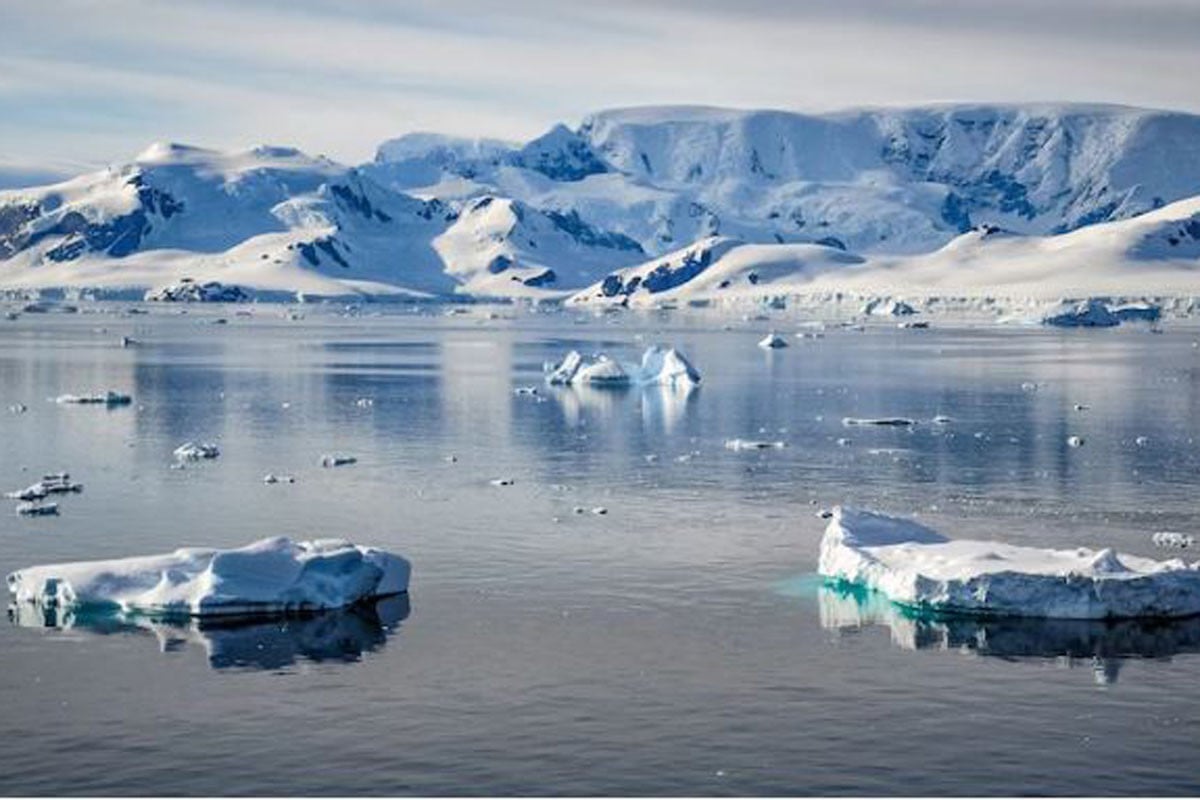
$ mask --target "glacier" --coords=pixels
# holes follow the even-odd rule
[[[1200,564],[1188,564],[1180,559],[1157,561],[1104,549],[1096,551],[1085,548],[1062,550],[1011,545],[992,541],[952,540],[915,521],[866,511],[835,507],[820,545],[818,572],[836,584],[858,585],[881,593],[891,602],[914,610],[977,616],[1004,616],[1074,619],[1170,618],[1200,615]]]
[[[341,539],[298,541],[275,536],[233,550],[182,548],[168,554],[99,561],[34,566],[13,572],[7,576],[8,589],[16,603],[63,610],[68,609],[136,615],[200,617],[312,611],[346,607],[363,600],[402,593],[408,589],[411,566],[403,557],[375,548],[357,546]]]

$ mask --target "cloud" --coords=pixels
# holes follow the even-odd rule
[[[81,159],[103,161],[123,159],[151,140],[171,137],[225,148],[279,141],[353,162],[368,158],[379,141],[417,128],[524,140],[562,119],[571,122],[598,108],[653,103],[685,103],[820,110],[859,105],[890,105],[950,101],[1088,100],[1200,110],[1192,76],[1200,73],[1200,4],[1178,0],[1042,0],[932,2],[928,0],[804,1],[620,0],[598,5],[515,0],[502,5],[478,0],[388,3],[365,0],[173,0],[63,0],[8,9],[0,34],[0,150],[11,160]]]

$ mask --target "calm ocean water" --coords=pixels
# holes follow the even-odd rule
[[[401,551],[415,564],[411,595],[367,608],[282,623],[180,627],[89,619],[58,629],[25,612],[0,625],[0,719],[6,734],[0,793],[109,794],[778,794],[1200,794],[1200,621],[1158,625],[1027,622],[953,624],[907,619],[876,599],[824,590],[814,575],[823,507],[844,503],[918,516],[944,533],[1050,546],[1107,546],[1168,558],[1149,541],[1155,530],[1200,532],[1200,329],[1073,331],[968,328],[833,330],[775,353],[754,346],[770,326],[790,335],[796,325],[685,315],[588,319],[505,310],[448,317],[399,310],[350,320],[315,308],[297,321],[260,306],[252,319],[214,310],[156,308],[151,316],[41,315],[0,323],[0,489],[22,488],[44,472],[68,469],[87,489],[62,500],[59,518],[21,519],[0,508],[0,573],[37,563],[162,552],[183,545],[235,546],[269,535],[340,536]],[[697,392],[552,390],[541,386],[542,363],[575,348],[632,356],[654,341],[679,346],[705,375]],[[47,397],[109,388],[134,395],[125,408],[58,406]],[[221,458],[174,470],[170,451],[189,439],[219,442]],[[886,415],[918,418],[914,429],[844,428],[842,417]],[[785,441],[785,449],[734,453],[722,445],[731,437]],[[356,465],[322,470],[317,460],[327,451],[357,455]],[[264,485],[266,472],[295,475],[296,484]]]

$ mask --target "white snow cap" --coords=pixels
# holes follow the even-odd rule
[[[62,608],[80,608],[155,615],[203,616],[293,612],[340,608],[363,600],[407,591],[411,567],[407,560],[395,554],[334,539],[297,542],[285,537],[267,538],[233,550],[181,548],[169,554],[100,561],[35,566],[13,572],[6,579],[15,602]]]
[[[1096,551],[1084,548],[1061,550],[1017,546],[991,541],[951,540],[911,520],[837,507],[822,538],[818,571],[828,578],[877,590],[896,604],[924,610],[976,615],[1019,616],[1076,619],[1155,617],[1180,617],[1200,614],[1200,569],[1181,560],[1159,561],[1123,554],[1107,549]]]

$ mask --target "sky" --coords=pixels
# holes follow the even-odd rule
[[[126,160],[155,140],[171,140],[227,149],[266,143],[291,145],[351,163],[369,160],[380,141],[414,130],[525,140],[561,121],[574,126],[591,110],[644,104],[697,104],[818,111],[866,105],[902,105],[962,101],[1089,101],[1200,111],[1200,0],[796,0],[792,2],[692,0],[608,0],[600,4],[551,0],[410,0],[0,0],[0,184],[28,182],[45,175]]]

